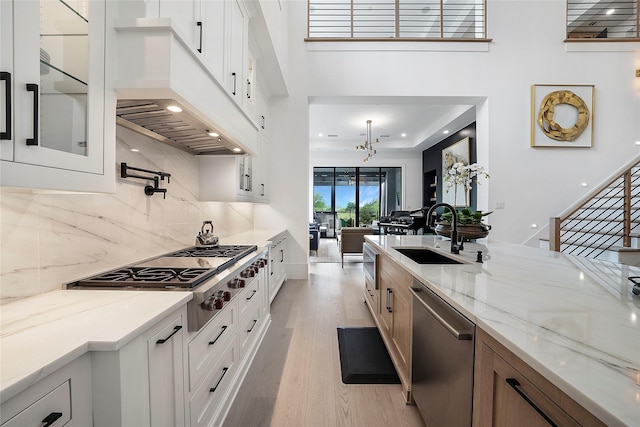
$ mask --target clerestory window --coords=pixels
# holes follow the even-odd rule
[[[567,0],[567,40],[596,39],[613,39],[617,41],[628,39],[635,41],[640,37],[640,19],[639,10],[640,0]]]
[[[461,40],[486,40],[486,0],[308,0],[308,40],[344,39],[373,40]]]

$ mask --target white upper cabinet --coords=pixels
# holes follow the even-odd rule
[[[248,113],[253,117],[255,117],[256,96],[257,92],[256,82],[257,70],[257,63],[253,55],[252,56],[250,52],[247,57],[247,61],[245,77],[245,89],[244,104],[246,108]]]
[[[236,0],[229,0],[228,4],[230,8],[230,18],[229,22],[230,28],[229,35],[230,39],[229,52],[230,57],[228,74],[227,89],[232,95],[238,103],[242,104],[245,91],[244,74],[246,58],[248,31],[248,23],[246,13],[242,4]]]
[[[2,105],[1,177],[3,186],[79,191],[114,191],[113,168],[105,165],[105,149],[113,150],[114,141],[105,141],[105,2],[82,0],[42,0],[38,1],[2,1],[0,5],[2,45],[1,61],[3,82]]]
[[[207,1],[202,4],[202,17],[201,21],[202,35],[202,45],[199,52],[203,55],[205,64],[209,69],[213,75],[220,83],[224,82],[227,59],[225,44],[227,40],[225,33],[227,27],[226,22],[226,18],[227,7],[225,1]]]
[[[268,141],[265,134],[260,134],[258,140],[258,154],[253,157],[253,196],[256,201],[266,203],[269,199],[269,192],[268,177],[269,167],[268,157],[269,153],[268,146]]]
[[[201,51],[202,45],[202,37],[201,0],[161,0],[159,4],[159,11],[160,17],[171,17],[174,26],[187,43],[196,49]]]
[[[254,179],[253,158],[250,156],[199,156],[200,191],[199,198],[202,201],[252,202],[259,201],[254,196]]]
[[[1,30],[0,45],[0,95],[2,102],[0,106],[0,160],[13,160],[13,110],[12,106],[13,102],[12,91],[13,61],[12,2],[6,1],[0,2],[0,26]]]

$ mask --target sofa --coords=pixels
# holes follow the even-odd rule
[[[373,235],[373,229],[370,227],[343,227],[341,230],[340,249],[341,255],[342,267],[344,267],[344,255],[350,255],[363,254],[364,235]]]

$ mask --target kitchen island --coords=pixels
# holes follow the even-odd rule
[[[366,236],[366,241],[371,243],[379,253],[386,255],[456,309],[567,395],[607,425],[640,425],[640,298],[632,295],[628,276],[640,275],[640,269],[613,263],[597,261],[525,246],[482,240],[478,243],[467,243],[459,255],[450,254],[450,240],[435,236]],[[464,262],[456,265],[435,265],[419,264],[393,249],[397,247],[426,247]],[[480,250],[483,263],[475,262]]]

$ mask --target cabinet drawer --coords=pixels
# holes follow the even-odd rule
[[[557,405],[554,401],[531,383],[527,378],[496,354],[494,354],[494,411],[493,418],[495,425],[515,425],[513,423],[523,426],[549,426],[551,419],[558,425],[579,427],[580,425]]]
[[[256,276],[252,281],[248,283],[244,291],[238,296],[240,297],[239,304],[239,313],[241,321],[245,318],[247,309],[260,299],[260,295],[261,291],[260,286],[260,280]]]
[[[227,305],[189,344],[188,348],[189,370],[189,390],[193,390],[206,374],[211,367],[221,356],[227,347],[233,345],[233,339],[236,333],[237,305],[232,303]]]
[[[209,425],[218,415],[219,410],[227,399],[230,386],[235,375],[236,364],[238,359],[237,354],[237,346],[234,344],[228,346],[220,358],[215,362],[213,367],[203,382],[194,393],[190,401],[191,427]]]
[[[369,305],[374,314],[379,312],[379,291],[374,289],[371,285],[367,279],[365,282],[365,296],[366,300]]]
[[[261,326],[260,308],[259,304],[252,304],[247,310],[245,319],[240,324],[240,328],[238,332],[238,341],[240,348],[240,359],[244,358],[247,351],[255,341],[260,324]]]
[[[71,418],[71,407],[70,384],[69,380],[67,380],[13,417],[6,422],[2,424],[2,427],[39,427],[52,420],[50,426],[62,426],[68,423]]]
[[[476,342],[474,379],[473,426],[517,426],[521,427],[550,426],[552,422],[560,426],[579,426],[602,427],[606,425],[554,385],[550,381],[480,328],[476,328]]]

